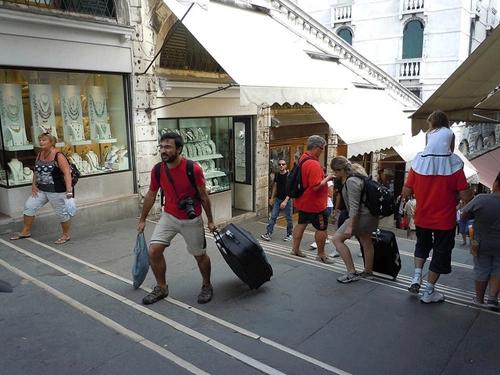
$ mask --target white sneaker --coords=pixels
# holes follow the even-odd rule
[[[310,245],[310,248],[315,249],[317,249],[317,244],[318,243],[314,242]],[[325,242],[325,246],[326,244],[330,244],[331,242],[330,238],[329,240],[328,238]]]
[[[328,256],[333,257],[338,257],[341,255],[336,251],[338,250],[335,250]]]
[[[427,290],[422,294],[421,301],[422,302],[427,304],[435,302],[440,302],[445,300],[445,296],[441,293],[436,291],[434,291],[430,293]]]
[[[285,241],[287,242],[292,240],[293,238],[293,236],[289,234],[284,237],[284,241]]]

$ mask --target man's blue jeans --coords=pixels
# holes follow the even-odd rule
[[[284,201],[275,197],[271,214],[271,218],[268,225],[266,229],[268,234],[272,234],[276,220],[280,212],[280,205]],[[287,221],[287,235],[292,235],[293,233],[292,205],[291,199],[289,199],[284,209],[285,217]]]

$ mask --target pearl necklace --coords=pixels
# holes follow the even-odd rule
[[[38,112],[41,117],[46,120],[50,117],[52,113],[52,109],[49,95],[46,93],[42,93],[44,94],[41,94],[39,99],[37,109],[38,107]]]

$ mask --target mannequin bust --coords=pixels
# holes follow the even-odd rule
[[[23,170],[23,176],[25,181],[30,182],[33,180],[33,171],[28,167],[24,167]]]
[[[23,169],[23,164],[17,159],[12,159],[8,164],[9,168],[11,172],[10,174],[10,178],[13,182],[18,183],[22,182],[24,180]]]

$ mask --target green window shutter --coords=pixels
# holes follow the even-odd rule
[[[410,21],[405,27],[403,34],[403,52],[402,59],[417,58],[422,58],[423,42],[423,24],[419,21]]]
[[[351,45],[352,45],[352,34],[349,29],[343,29],[339,31],[338,34],[341,38]]]

